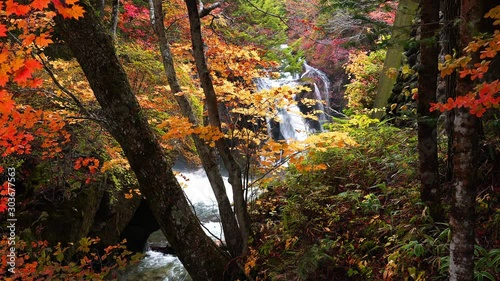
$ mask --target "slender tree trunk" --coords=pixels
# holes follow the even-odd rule
[[[99,0],[99,18],[102,20],[104,17],[105,4],[105,0]]]
[[[112,9],[112,15],[111,28],[111,32],[114,39],[116,36],[118,20],[119,20],[119,12],[120,0],[113,0]]]
[[[475,225],[475,210],[476,188],[475,183],[477,168],[476,162],[478,125],[477,117],[469,114],[468,110],[461,108],[456,111],[454,123],[454,155],[453,159],[454,169],[454,184],[452,206],[450,216],[451,239],[450,248],[450,280],[455,281],[470,281],[474,280],[474,249],[475,237],[474,233]],[[459,82],[456,88],[469,86]],[[461,90],[456,91],[461,94]]]
[[[437,153],[437,116],[436,112],[430,112],[430,103],[436,103],[438,75],[438,56],[439,52],[437,39],[439,24],[439,2],[435,0],[422,0],[421,5],[421,14],[420,33],[421,37],[420,48],[420,62],[419,71],[417,109],[418,117],[417,121],[418,129],[418,142],[419,164],[421,183],[421,198],[427,205],[434,220],[440,221],[444,220],[441,204],[441,193],[439,187],[438,158]]]
[[[242,251],[242,239],[236,219],[229,200],[226,193],[224,182],[217,163],[215,159],[215,154],[212,148],[203,140],[197,135],[193,135],[192,137],[203,166],[213,190],[218,204],[224,235],[229,251],[233,257],[239,256]],[[199,121],[193,112],[192,107],[188,99],[185,95],[175,95],[182,91],[177,78],[173,59],[168,41],[166,37],[163,19],[162,3],[161,0],[149,0],[150,10],[150,17],[156,34],[159,40],[160,49],[162,56],[163,64],[169,84],[176,100],[180,107],[183,115],[188,118],[191,123],[196,126],[199,125]]]
[[[55,27],[80,64],[100,105],[105,119],[106,127],[121,146],[140,184],[141,193],[145,196],[163,232],[177,253],[179,258],[194,280],[225,280],[226,266],[229,262],[227,257],[222,253],[211,239],[206,236],[185,197],[171,169],[171,164],[159,143],[132,91],[126,75],[116,55],[111,36],[103,26],[87,0],[82,0],[78,3],[86,9],[85,18],[78,20],[63,20],[61,16],[56,17],[56,27]]]
[[[460,14],[460,0],[444,0],[442,5],[443,21],[443,36],[442,45],[444,54],[452,54],[458,50],[459,30],[459,26],[457,22]],[[446,127],[448,139],[448,149],[447,154],[448,156],[446,170],[446,182],[451,183],[453,179],[453,126],[455,111],[446,111]],[[457,76],[455,72],[445,77],[444,100],[450,98],[455,99],[456,95],[455,90],[456,88]]]
[[[453,135],[453,174],[454,178],[452,203],[450,217],[451,240],[450,249],[450,281],[474,281],[474,249],[475,237],[474,233],[475,225],[475,201],[477,192],[476,187],[477,161],[476,157],[478,148],[479,120],[465,109],[459,108],[455,112]],[[483,14],[482,1],[476,0],[462,0],[460,15],[460,50],[472,40],[473,32],[476,32]],[[461,79],[457,80],[456,95],[462,96],[473,90],[473,82],[468,79]]]
[[[201,24],[196,0],[185,0],[188,11],[193,52],[201,84],[205,94],[209,121],[212,126],[220,129],[222,128],[218,109],[218,105],[216,95],[207,65],[205,55],[203,49],[203,41],[201,31]],[[242,174],[241,169],[235,160],[225,139],[219,139],[216,143],[217,149],[229,174],[229,182],[232,186],[236,217],[241,231],[243,246],[243,254],[246,254],[247,250],[248,239],[250,235],[250,221],[247,210],[242,182]]]

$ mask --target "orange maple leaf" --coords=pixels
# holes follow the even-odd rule
[[[6,3],[5,12],[6,10],[6,15],[9,16],[13,14],[19,16],[23,16],[27,14],[31,9],[29,5],[21,5],[17,3],[12,0],[8,0],[4,3]]]
[[[82,166],[82,162],[83,158],[79,157],[81,158],[78,158],[75,162],[74,168],[75,170],[79,170]]]
[[[36,35],[34,34],[30,34],[26,35],[22,41],[22,45],[24,46],[28,46],[31,45],[36,38]]]
[[[73,5],[70,7],[68,7],[68,3],[67,0],[64,4],[59,0],[53,0],[54,5],[58,13],[65,18],[70,18],[77,19],[84,16],[85,11],[82,6],[78,5]],[[69,4],[70,3],[77,3],[73,0],[70,0]]]
[[[48,7],[48,6],[51,1],[52,0],[35,0],[31,3],[31,7],[37,10],[41,10],[40,11]]]
[[[22,67],[21,69],[16,72],[13,81],[17,83],[21,83],[25,82],[30,78],[32,77],[32,70],[26,67]]]
[[[0,54],[0,64],[6,62],[8,60],[9,54],[9,50],[7,48],[3,48]]]
[[[4,73],[0,73],[0,86],[6,86],[6,85],[9,80],[8,76]]]
[[[12,71],[16,71],[23,67],[24,65],[24,59],[19,57],[15,57],[11,63],[10,64]]]
[[[43,33],[34,40],[35,44],[39,47],[45,47],[54,42],[50,39],[50,34],[46,33]]]
[[[42,65],[38,60],[34,59],[27,59],[25,62],[25,67],[34,70],[38,70],[42,69]]]

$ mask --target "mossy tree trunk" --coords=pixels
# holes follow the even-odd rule
[[[392,90],[396,81],[396,75],[388,75],[388,71],[392,69],[398,70],[401,65],[403,49],[404,49],[404,43],[409,39],[412,22],[416,15],[416,11],[418,6],[418,0],[401,0],[399,2],[395,20],[391,37],[392,45],[388,48],[383,68],[380,74],[378,91],[374,100],[373,109],[380,109],[386,106]],[[376,111],[372,116],[376,118],[381,118],[385,114],[381,111]]]
[[[226,280],[228,258],[222,253],[211,239],[206,236],[185,197],[171,169],[171,164],[149,124],[132,90],[125,72],[117,57],[109,31],[104,27],[87,0],[83,0],[79,2],[86,10],[85,18],[78,20],[64,20],[59,15],[56,19],[56,28],[64,41],[71,50],[82,68],[101,107],[107,129],[121,146],[140,184],[141,193],[145,196],[162,230],[188,272],[194,280]]]

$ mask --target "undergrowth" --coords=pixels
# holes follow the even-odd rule
[[[286,180],[272,182],[265,193],[254,203],[251,213],[255,222],[253,226],[256,237],[251,244],[252,250],[247,262],[247,272],[259,280],[447,280],[449,229],[447,224],[433,222],[420,198],[417,165],[416,132],[409,128],[401,129],[365,117],[359,116],[333,125],[328,129],[346,131],[360,145],[356,147],[330,149],[325,152],[315,154],[306,161],[308,165],[323,163],[327,165],[327,170],[302,172],[290,166]],[[493,276],[499,273],[500,256],[497,242],[477,246],[476,277],[480,280],[495,280]],[[495,221],[492,217],[477,227],[479,232],[493,226]],[[497,233],[488,232],[483,239],[498,242]],[[493,198],[481,205],[491,214]]]

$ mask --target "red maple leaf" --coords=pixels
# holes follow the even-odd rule
[[[32,70],[26,67],[23,67],[15,73],[15,76],[13,80],[14,82],[21,83],[26,82],[32,75]]]
[[[5,25],[4,24],[0,24],[0,37],[4,37],[7,36],[7,29]]]

